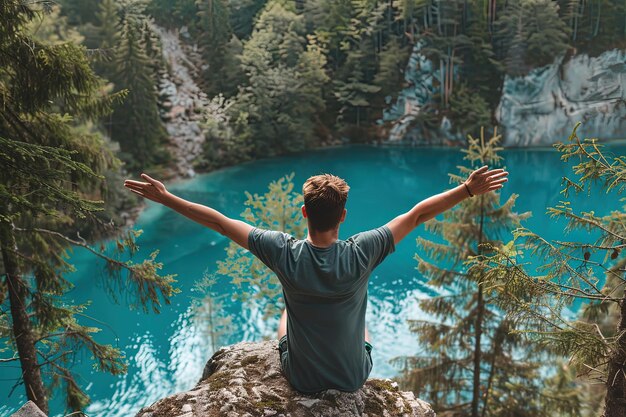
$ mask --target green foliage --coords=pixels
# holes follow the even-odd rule
[[[413,44],[422,41],[422,50],[434,64],[433,79],[438,92],[413,123],[436,131],[445,115],[461,130],[475,131],[479,125],[491,125],[492,114],[498,104],[505,75],[520,76],[535,68],[553,63],[556,57],[581,52],[597,55],[606,50],[626,46],[626,3],[620,0],[518,0],[503,2],[492,0],[394,0],[384,1],[362,0],[152,0],[126,0],[119,2],[103,0],[99,9],[117,7],[121,16],[148,5],[142,15],[149,14],[160,24],[170,27],[188,27],[192,44],[196,44],[202,57],[199,83],[210,98],[220,94],[228,98],[238,97],[234,106],[242,116],[230,118],[241,122],[244,114],[258,143],[251,155],[256,157],[300,150],[337,136],[355,141],[369,140],[389,130],[378,128],[383,111],[403,87],[403,75]],[[87,47],[98,48],[105,56],[115,35],[122,32],[106,25],[94,1],[63,0],[63,10],[72,24],[77,24]],[[312,38],[324,61],[310,68],[313,78],[296,79],[299,69],[294,62],[294,56],[310,43]],[[474,101],[478,109],[466,121],[463,111]],[[141,154],[153,163],[166,160],[167,155]],[[148,93],[143,91],[139,102],[153,108]],[[124,145],[129,163],[139,152]],[[162,141],[163,133],[157,126],[149,137]],[[153,119],[151,114],[134,115],[135,119]],[[106,78],[113,79],[113,71],[100,71]],[[316,105],[299,109],[293,102]],[[303,135],[295,134],[296,126],[302,126]],[[124,122],[120,130],[137,124]],[[129,139],[117,132],[121,143]],[[289,44],[278,45],[282,36]],[[271,28],[284,23],[279,32]],[[131,88],[118,82],[117,88]],[[120,61],[110,64],[114,70]],[[156,57],[145,51],[152,60]]]
[[[68,17],[72,25],[82,25],[94,22],[95,18],[94,13],[98,8],[99,0],[60,0],[58,3],[60,4],[64,12]]]
[[[606,50],[616,48],[623,49],[626,39],[626,22],[624,18],[626,14],[626,5],[621,0],[597,0],[593,1],[571,0],[558,0],[560,14],[570,29],[570,38],[574,46],[581,51],[594,56]]]
[[[609,215],[597,216],[593,211],[576,213],[567,200],[547,210],[554,219],[567,222],[563,233],[578,229],[589,231],[588,241],[548,240],[525,228],[515,229],[514,238],[505,248],[494,248],[495,252],[478,263],[487,269],[486,278],[488,285],[506,297],[510,315],[517,321],[533,321],[538,324],[527,332],[548,349],[569,357],[578,374],[595,381],[602,381],[606,387],[604,415],[608,417],[623,415],[626,409],[623,399],[626,394],[626,379],[624,372],[626,349],[626,317],[624,292],[626,259],[622,252],[626,239],[626,206],[620,206],[611,208]],[[577,125],[567,143],[560,143],[554,146],[561,152],[562,161],[578,160],[572,169],[577,178],[563,178],[563,193],[566,199],[571,192],[590,192],[592,186],[604,191],[620,194],[626,182],[626,161],[623,156],[614,156],[603,150],[595,139],[580,140],[576,133]],[[575,302],[584,302],[583,317],[572,320],[569,308]],[[534,271],[522,261],[522,257],[532,257],[542,265]],[[615,327],[607,328],[606,316],[610,312],[616,318],[612,321]]]
[[[315,141],[313,133],[314,115],[323,109],[324,103],[320,92],[327,79],[324,69],[326,61],[324,53],[314,37],[305,37],[302,18],[294,13],[286,9],[278,2],[270,2],[259,16],[254,32],[245,44],[241,59],[241,63],[248,80],[245,87],[241,88],[234,105],[236,112],[247,113],[247,118],[252,134],[255,139],[254,155],[271,155],[305,149],[313,145]]]
[[[506,300],[486,282],[483,268],[468,264],[468,260],[484,252],[483,244],[488,242],[491,248],[503,248],[502,238],[514,227],[518,226],[530,213],[516,214],[513,209],[517,195],[513,194],[506,202],[500,203],[500,193],[493,192],[466,199],[454,208],[444,213],[442,220],[432,219],[426,223],[426,229],[444,239],[442,243],[420,238],[416,242],[425,256],[415,255],[418,264],[417,269],[429,279],[429,284],[438,290],[440,295],[420,300],[420,308],[429,315],[428,319],[410,321],[411,330],[418,334],[422,349],[418,355],[397,360],[404,365],[400,381],[419,396],[428,400],[440,414],[459,416],[531,416],[578,415],[579,400],[570,375],[556,372],[543,365],[550,356],[516,331],[520,325],[503,314],[507,311]],[[500,137],[496,133],[487,141],[482,130],[479,138],[468,137],[468,149],[464,150],[469,166],[460,166],[460,175],[450,175],[452,182],[462,183],[475,165],[499,166],[502,159],[498,154]],[[552,381],[547,375],[555,374]]]
[[[248,115],[244,112],[234,112],[233,107],[233,99],[225,99],[223,95],[218,95],[206,106],[205,115],[202,125],[205,138],[203,155],[197,162],[197,167],[204,169],[209,169],[237,164],[252,159],[254,147],[250,126],[248,124]]]
[[[223,85],[224,65],[227,60],[226,53],[233,52],[232,48],[228,48],[227,45],[232,37],[232,32],[229,20],[229,10],[226,0],[196,0],[196,4],[198,9],[198,21],[197,25],[198,41],[206,66],[203,76],[207,84],[207,92],[212,95],[220,91],[234,91],[235,85],[228,86]]]
[[[191,26],[192,30],[196,17],[197,10],[196,0],[150,0],[147,6],[146,11],[158,21],[158,22],[167,26]]]
[[[236,298],[264,312],[264,317],[277,319],[284,307],[284,301],[282,295],[282,288],[275,274],[257,258],[248,251],[231,242],[226,251],[227,257],[222,261],[218,261],[218,274],[228,277],[241,291],[234,294]],[[262,195],[246,193],[247,199],[245,203],[247,207],[241,216],[246,222],[260,228],[283,231],[297,237],[305,235],[305,226],[301,213],[301,207],[303,203],[302,195],[294,191],[293,172],[269,184],[268,191]]]
[[[230,11],[230,23],[234,33],[241,40],[247,39],[253,30],[255,20],[258,14],[263,8],[267,2],[267,0],[229,0],[228,3]]]
[[[569,47],[569,29],[565,23],[559,16],[557,3],[552,0],[525,0],[512,2],[501,12],[496,22],[499,51],[504,60],[508,74],[516,76],[525,75],[532,68],[549,64],[553,62],[555,57],[564,54]]]
[[[61,389],[69,411],[79,411],[90,401],[70,367],[79,352],[89,352],[97,369],[115,374],[125,371],[124,358],[118,349],[95,341],[93,336],[99,329],[84,325],[86,305],[73,305],[64,295],[74,287],[64,276],[75,269],[67,260],[72,246],[82,247],[105,261],[108,288],[117,292],[121,288],[134,306],[155,311],[175,293],[172,276],[160,276],[155,253],[139,264],[126,259],[137,252],[136,232],[126,232],[115,238],[113,251],[106,248],[94,249],[78,233],[86,223],[100,224],[95,214],[102,209],[102,196],[108,191],[102,174],[118,169],[119,162],[97,131],[88,125],[110,112],[112,105],[123,98],[123,94],[109,95],[90,67],[84,47],[63,40],[69,35],[61,18],[51,27],[36,5],[17,0],[3,2],[0,8],[0,108],[0,165],[6,169],[0,170],[0,250],[2,258],[3,280],[0,289],[2,306],[0,322],[7,325],[0,334],[4,343],[11,347],[19,358],[26,395],[47,413],[47,393]],[[72,239],[63,233],[73,230],[77,237]],[[44,381],[42,372],[49,376]]]
[[[482,126],[487,126],[491,125],[491,113],[488,104],[480,94],[475,93],[465,85],[461,85],[455,89],[450,98],[450,108],[449,112],[451,119],[455,121],[454,126],[458,133],[465,132],[479,132]]]
[[[67,22],[69,18],[61,15],[61,7],[55,4],[48,13],[38,15],[36,19],[31,20],[27,25],[26,31],[33,37],[43,42],[50,44],[61,44],[67,42],[78,44],[82,43],[84,37],[77,31],[75,27],[69,27]]]
[[[153,165],[164,164],[169,160],[169,154],[165,148],[167,136],[159,115],[155,85],[157,77],[155,58],[148,42],[151,38],[151,29],[143,14],[144,10],[140,2],[130,1],[127,6],[119,24],[120,40],[113,53],[112,65],[105,75],[114,83],[118,91],[128,90],[128,94],[122,105],[116,106],[112,116],[111,139],[119,143],[121,149],[120,158],[125,161],[130,171],[137,171]],[[151,47],[156,47],[153,42]]]
[[[227,335],[231,329],[232,323],[232,316],[224,309],[224,305],[222,301],[226,296],[225,294],[218,294],[214,288],[217,281],[216,276],[205,271],[202,279],[194,285],[193,291],[199,294],[194,297],[192,305],[194,322],[199,330],[206,334],[206,338],[209,340],[210,352],[216,352],[219,347],[224,343],[224,335]]]
[[[374,84],[380,87],[381,95],[390,96],[395,96],[400,90],[403,80],[409,49],[406,45],[403,46],[398,39],[393,37],[380,53],[380,59],[378,65],[378,70],[374,79]]]
[[[118,44],[120,40],[119,33],[120,30],[119,17],[120,10],[114,0],[103,0],[100,6],[97,14],[98,24],[98,38],[99,46],[110,59],[115,48]]]

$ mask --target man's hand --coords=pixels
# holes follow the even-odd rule
[[[238,220],[231,219],[216,210],[206,206],[185,200],[167,191],[163,183],[152,178],[145,174],[141,174],[141,177],[149,182],[143,182],[131,180],[125,180],[124,186],[139,195],[164,205],[200,224],[210,228],[227,237],[246,249],[248,249],[248,236],[253,227],[248,224]]]
[[[131,180],[125,180],[124,185],[126,187],[131,191],[139,195],[161,204],[163,204],[168,193],[163,183],[150,177],[142,172],[141,177],[149,182],[143,182]]]
[[[508,181],[508,172],[504,171],[504,169],[499,169],[487,170],[488,166],[486,165],[472,172],[468,178],[464,183],[468,191],[471,196],[484,194],[488,192],[502,188],[503,184]]]
[[[400,241],[418,225],[433,218],[454,206],[470,196],[479,195],[502,188],[503,184],[507,181],[508,172],[501,169],[487,170],[488,166],[484,166],[472,172],[466,181],[453,189],[430,197],[422,201],[416,205],[409,211],[396,217],[387,224],[391,231],[396,244]]]

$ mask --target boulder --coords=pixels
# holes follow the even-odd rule
[[[12,417],[46,417],[46,414],[43,413],[34,402],[29,401],[17,411],[10,416]]]
[[[160,400],[153,404],[140,410],[136,417],[198,417],[202,416],[247,417],[265,416],[290,417],[319,417],[334,416],[338,417],[367,416],[375,417],[396,416],[435,417],[435,413],[427,403],[415,398],[413,393],[400,391],[396,383],[386,379],[369,379],[362,388],[355,392],[344,392],[336,390],[329,390],[313,395],[305,395],[294,390],[281,372],[280,367],[277,340],[260,342],[243,342],[218,350],[208,362],[205,367],[202,378],[195,388]]]

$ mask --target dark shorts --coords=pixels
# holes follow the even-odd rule
[[[287,335],[284,335],[279,342],[279,351],[281,366],[284,370],[284,360],[288,351]],[[369,358],[370,364],[373,364],[371,356],[372,346],[369,342],[365,341],[365,349]]]

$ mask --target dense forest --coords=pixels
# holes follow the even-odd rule
[[[477,134],[481,126],[495,126],[494,111],[500,98],[504,77],[524,75],[532,69],[552,63],[555,57],[586,53],[594,56],[612,48],[624,48],[626,40],[626,6],[618,0],[572,1],[537,0],[512,2],[439,0],[348,0],[276,1],[256,0],[234,1],[220,0],[84,1],[64,0],[52,8],[57,15],[37,23],[35,34],[61,41],[79,41],[94,54],[91,59],[98,75],[109,82],[115,91],[130,89],[127,97],[101,125],[109,137],[121,147],[120,157],[131,171],[151,165],[166,167],[171,157],[163,146],[168,136],[159,120],[159,106],[162,100],[156,87],[165,65],[155,25],[184,30],[186,43],[196,47],[197,81],[211,102],[203,111],[204,150],[194,161],[196,169],[205,170],[261,157],[287,153],[331,143],[366,142],[384,139],[390,126],[382,121],[383,112],[406,85],[404,75],[410,55],[416,43],[433,64],[436,93],[412,123],[434,130],[444,117],[452,121],[456,132]]]
[[[23,375],[15,384],[46,413],[51,396],[64,397],[68,412],[84,410],[90,399],[71,367],[76,353],[87,350],[96,369],[118,375],[126,370],[121,349],[97,342],[93,335],[100,329],[84,324],[86,305],[70,303],[64,296],[74,286],[66,276],[74,270],[68,260],[71,247],[81,247],[106,263],[106,288],[112,296],[130,298],[130,307],[156,312],[176,294],[174,276],[161,274],[156,251],[144,260],[128,260],[136,253],[138,232],[124,227],[138,201],[119,191],[122,177],[148,169],[165,177],[174,176],[170,137],[162,121],[168,111],[158,85],[169,64],[164,59],[160,28],[178,31],[191,57],[197,82],[209,103],[198,116],[205,141],[201,152],[191,161],[197,170],[206,171],[250,160],[334,144],[381,141],[390,127],[381,121],[383,112],[406,85],[404,75],[412,50],[418,43],[435,68],[437,93],[414,122],[434,129],[446,116],[464,136],[467,165],[451,178],[459,180],[477,164],[502,164],[494,114],[505,76],[518,76],[553,62],[554,57],[585,53],[595,56],[606,50],[626,48],[626,3],[615,0],[524,0],[505,2],[470,0],[150,0],[68,0],[34,2],[0,0],[0,241],[1,257],[0,310],[1,365],[20,365]],[[529,214],[513,212],[516,195],[502,203],[496,194],[471,200],[426,226],[447,244],[420,239],[417,244],[431,259],[417,258],[418,270],[440,291],[455,289],[455,296],[433,297],[420,305],[434,320],[411,323],[423,355],[398,358],[403,370],[397,381],[433,404],[440,416],[588,416],[621,417],[626,415],[626,301],[624,294],[625,208],[616,206],[603,218],[588,212],[576,213],[567,201],[548,210],[554,217],[566,219],[569,228],[591,230],[597,237],[587,242],[549,241],[522,226]],[[626,159],[606,155],[594,140],[580,140],[575,132],[567,143],[558,146],[564,160],[578,161],[573,178],[564,180],[564,194],[585,192],[592,187],[620,194],[626,183]],[[273,274],[246,252],[232,246],[216,272],[247,288],[243,301],[267,302],[267,315],[279,314],[282,301]],[[276,216],[298,217],[299,199],[288,176],[272,184],[266,196],[248,196],[245,219],[256,224],[273,225]],[[542,272],[526,269],[522,255],[542,259]],[[583,301],[580,316],[572,318],[566,306]],[[282,228],[301,235],[305,225],[294,221]],[[111,239],[113,251],[96,241]],[[511,243],[502,236],[515,229]],[[257,272],[249,276],[240,274],[248,268]]]

